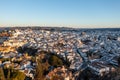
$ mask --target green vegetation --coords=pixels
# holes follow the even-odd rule
[[[2,68],[4,69],[0,68],[0,80],[24,80],[25,78],[25,74],[24,73],[17,70],[15,70],[11,68]]]
[[[44,64],[43,62],[42,64],[41,59],[38,59],[37,62],[36,71],[35,80],[40,80],[38,79],[43,80],[44,80],[45,76],[48,72],[48,69],[50,65],[49,64],[47,60]]]
[[[4,73],[2,68],[0,68],[0,80],[5,80],[5,78]]]
[[[24,80],[25,78],[25,74],[22,72],[16,71],[12,73],[14,75],[11,75],[11,80]]]
[[[55,75],[57,76],[53,76],[51,80],[64,80],[64,78],[60,76]]]
[[[45,75],[49,73],[49,67],[52,66],[56,67],[61,66],[65,65],[64,64],[63,60],[58,56],[49,52],[43,51],[41,51],[38,58],[37,57],[37,62],[36,71],[35,80],[40,80],[38,79],[43,80],[45,80]],[[59,76],[54,76],[52,80],[56,80]],[[64,80],[60,78],[58,78],[61,80]],[[34,62],[34,59],[33,60]]]
[[[55,55],[51,55],[53,56],[50,56],[49,60],[48,60],[50,64],[50,65],[55,66],[62,66],[63,64],[62,60],[56,56]]]
[[[36,73],[35,79],[37,80],[42,79],[44,78],[44,74],[43,76],[44,71],[43,66],[39,60],[37,60]]]
[[[28,53],[28,55],[33,56],[35,56],[35,54],[37,51],[37,49],[35,49],[31,47],[32,48],[25,47],[21,48],[23,47],[19,47],[17,50],[18,52],[23,53]]]

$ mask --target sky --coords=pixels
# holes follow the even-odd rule
[[[120,27],[120,0],[0,0],[0,25],[1,27],[20,26],[45,26],[62,27],[68,27],[91,28],[110,27]]]

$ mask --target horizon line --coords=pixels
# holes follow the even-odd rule
[[[108,26],[104,27],[105,26],[101,27],[83,27],[85,26],[81,27],[77,27],[65,26],[0,26],[0,28],[9,27],[13,28],[14,27],[43,27],[56,28],[88,28],[92,29],[97,28],[120,28],[120,26],[118,27],[106,27]]]

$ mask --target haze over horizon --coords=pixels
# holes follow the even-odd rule
[[[62,27],[67,27],[86,28],[117,28],[115,27],[120,28],[120,0],[1,0],[0,3],[0,11],[1,9],[0,16],[0,27],[21,26],[45,26]]]

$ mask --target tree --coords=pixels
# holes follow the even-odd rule
[[[56,76],[53,76],[51,80],[63,80],[65,79],[61,76],[54,75]]]
[[[36,77],[35,75],[36,80],[42,79],[41,80],[45,77],[43,76],[44,72],[43,67],[39,59],[37,60],[36,73]]]
[[[3,71],[4,69],[4,74],[7,79],[8,80],[24,80],[26,76],[25,75],[24,73],[19,71],[20,70],[15,70],[12,68],[4,68]]]
[[[62,66],[63,64],[62,60],[56,56],[54,55],[52,55],[49,59],[49,61],[50,65],[55,66]]]
[[[14,78],[12,75],[11,79],[14,80],[24,80],[25,78],[25,74],[22,72],[16,71],[12,74],[15,74]]]
[[[0,68],[0,80],[5,80],[5,78],[4,73],[2,68]]]
[[[7,74],[7,79],[9,80],[10,79],[10,75],[11,75],[10,69],[6,70],[8,71]]]

